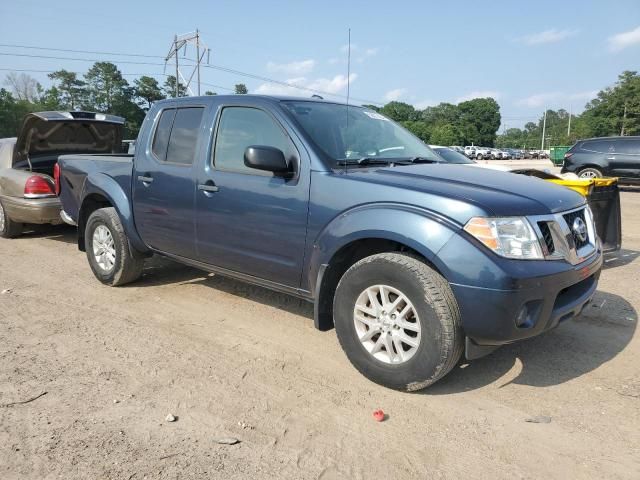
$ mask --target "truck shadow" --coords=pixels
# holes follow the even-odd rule
[[[200,284],[219,291],[265,305],[283,310],[313,320],[313,305],[306,301],[286,294],[275,292],[265,288],[187,266],[159,256],[154,256],[146,261],[142,279],[130,285],[130,287],[149,287],[170,284]]]
[[[637,312],[623,297],[598,290],[593,300],[580,317],[562,324],[556,329],[540,336],[511,345],[505,346],[488,356],[471,362],[464,361],[456,366],[446,377],[423,392],[428,395],[443,395],[463,392],[481,388],[497,382],[499,388],[514,384],[543,387],[561,384],[592,371],[613,358],[629,344],[635,332],[638,320]]]
[[[603,269],[609,269],[624,266],[629,264],[636,260],[640,256],[640,252],[633,250],[626,249],[622,249],[614,252],[606,253],[605,252],[604,259]]]
[[[25,226],[22,235],[13,241],[20,241],[21,238],[30,239],[37,238],[41,238],[72,244],[77,244],[77,236],[76,227],[62,224],[60,225],[31,225]]]

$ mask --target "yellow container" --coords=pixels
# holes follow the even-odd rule
[[[549,179],[550,182],[572,189],[586,197],[590,194],[594,186],[599,187],[606,187],[617,183],[618,178],[600,178],[596,179],[578,179],[574,180],[556,179]]]

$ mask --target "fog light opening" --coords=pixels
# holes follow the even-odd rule
[[[518,328],[530,328],[533,324],[531,317],[531,313],[526,303],[520,310],[515,320],[516,326]]]

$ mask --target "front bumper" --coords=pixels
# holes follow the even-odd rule
[[[59,224],[63,222],[60,217],[61,205],[60,201],[58,197],[30,199],[18,197],[0,196],[0,199],[9,218],[15,222],[19,223],[36,224]]]
[[[499,346],[535,336],[554,328],[560,323],[578,316],[591,300],[596,290],[603,261],[602,253],[599,249],[590,259],[576,266],[568,266],[566,271],[536,278],[535,286],[505,290],[453,284],[451,285],[459,305],[467,340],[467,358],[474,359],[490,352]],[[514,286],[520,283],[514,280]]]

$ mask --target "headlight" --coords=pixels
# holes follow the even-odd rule
[[[543,259],[542,249],[534,230],[527,219],[523,217],[486,217],[474,217],[465,225],[464,230],[470,234],[498,255],[508,258],[523,259]]]

